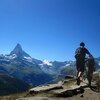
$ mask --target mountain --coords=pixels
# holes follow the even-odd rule
[[[46,61],[44,61],[40,64],[39,64],[42,70],[46,73],[48,73],[54,76],[56,77],[54,77],[56,81],[62,80],[66,75],[76,75],[76,68],[75,61],[69,61],[61,62],[55,61],[53,62],[45,60]],[[100,57],[96,58],[95,59],[95,65],[96,71],[100,69]]]
[[[10,55],[15,55],[20,58],[21,57],[26,58],[24,57],[28,58],[28,56],[31,60],[31,56],[24,51],[22,49],[21,45],[18,43],[14,49],[15,50],[11,51]]]
[[[76,73],[75,61],[63,61],[65,62],[53,61],[54,62],[51,61],[45,60],[40,64],[39,65],[44,72],[47,73],[48,73],[54,77],[53,83],[54,82],[56,82],[63,79],[66,75],[75,75]]]
[[[26,83],[18,79],[8,75],[4,74],[0,74],[0,95],[6,95],[10,94],[15,93],[26,91],[28,90],[30,86]]]
[[[13,49],[10,54],[6,55],[0,55],[0,73],[7,74],[23,81],[27,83],[33,85],[31,86],[36,86],[42,84],[43,84],[52,80],[52,77],[48,74],[42,71],[37,62],[39,62],[39,60],[34,59],[28,54],[23,50],[20,44],[17,44],[15,48],[14,47],[14,51]]]
[[[100,57],[96,58],[95,59],[96,70],[100,69]]]

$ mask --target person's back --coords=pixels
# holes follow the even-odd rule
[[[82,75],[84,71],[85,67],[85,58],[86,54],[91,55],[89,51],[85,48],[85,44],[82,42],[81,41],[80,46],[77,50],[76,48],[75,54],[76,62],[77,73],[77,77],[78,83],[77,82],[78,86],[80,84],[78,81],[81,80],[80,79],[80,78]]]
[[[76,49],[75,54],[75,56],[76,60],[80,60],[80,59],[84,60],[87,53],[88,54],[90,55],[89,51],[84,47],[86,45],[80,44],[80,47]]]
[[[84,47],[85,45],[82,41],[80,44],[80,47],[76,49],[75,53],[76,63],[77,70],[80,71],[84,72],[85,60],[85,58],[86,54],[91,55],[89,51]]]

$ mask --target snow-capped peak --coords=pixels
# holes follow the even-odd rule
[[[48,60],[45,59],[43,62],[43,64],[45,64],[49,66],[52,66],[52,62],[51,64]]]
[[[24,51],[23,50],[20,44],[18,43],[14,49],[12,50],[14,51],[11,51],[10,55],[16,54],[18,56],[16,57],[23,58],[24,56],[27,57],[32,57]]]
[[[13,55],[11,54],[21,55],[23,51],[21,45],[18,43],[14,49],[13,52],[12,50],[10,54]]]

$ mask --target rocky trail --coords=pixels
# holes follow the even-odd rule
[[[94,80],[92,83],[92,87],[88,87],[88,81],[86,80],[82,81],[80,85],[78,86],[76,83],[76,79],[73,77],[68,77],[70,76],[66,77],[63,81],[59,81],[58,83],[54,84],[47,84],[43,85],[30,89],[26,97],[20,98],[16,100],[100,100],[100,87],[96,88],[98,87],[96,86]],[[98,76],[100,73],[95,73],[94,76],[93,80],[94,79],[99,78],[99,76]]]

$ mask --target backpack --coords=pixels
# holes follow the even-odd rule
[[[78,48],[77,50],[76,48],[75,55],[76,60],[80,60],[83,59],[82,50],[82,48]]]

